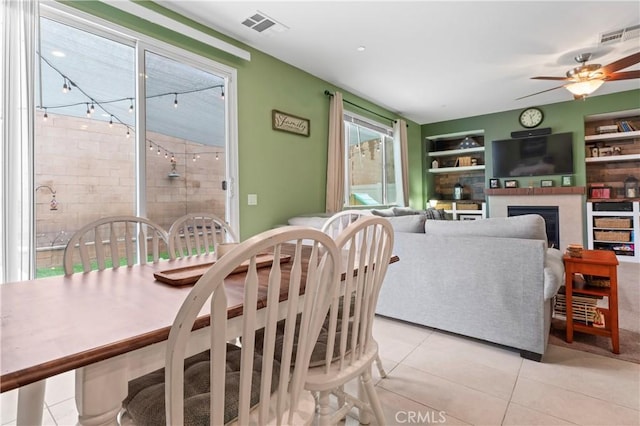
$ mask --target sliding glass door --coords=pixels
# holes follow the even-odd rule
[[[36,276],[43,276],[62,273],[62,257],[66,243],[75,231],[85,224],[101,217],[120,215],[143,215],[168,229],[175,219],[187,213],[213,213],[225,219],[237,230],[237,224],[233,223],[226,182],[232,178],[236,159],[227,155],[235,129],[230,129],[229,99],[236,91],[229,86],[230,74],[202,58],[174,48],[110,32],[107,28],[78,21],[52,13],[40,19],[40,37],[36,60],[38,66],[37,77],[34,184]]]

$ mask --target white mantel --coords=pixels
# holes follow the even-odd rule
[[[583,232],[584,228],[584,215],[585,204],[584,195],[573,193],[571,194],[551,194],[547,195],[539,194],[535,195],[513,194],[502,194],[488,195],[487,200],[489,213],[489,217],[508,217],[507,208],[510,206],[547,206],[558,207],[559,215],[559,230],[560,250],[564,252],[568,244],[584,244]]]

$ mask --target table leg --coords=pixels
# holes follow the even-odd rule
[[[620,353],[619,346],[619,336],[618,313],[618,304],[617,273],[617,266],[610,267],[610,273],[609,277],[610,283],[609,308],[611,325],[610,323],[611,331],[612,345],[613,353],[618,354]]]
[[[76,370],[76,405],[78,412],[78,425],[89,426],[98,426],[117,425],[117,416],[121,409],[123,400],[127,395],[127,364],[124,357],[116,357],[97,363]]]
[[[566,339],[567,343],[573,343],[573,313],[572,300],[573,278],[573,272],[571,267],[566,267],[565,274],[565,294],[566,316]]]
[[[24,426],[42,425],[42,420],[44,405],[44,397],[46,386],[46,380],[42,380],[19,388],[18,392],[17,425],[18,426],[26,425]]]

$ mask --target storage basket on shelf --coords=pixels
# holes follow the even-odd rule
[[[594,221],[596,227],[605,228],[631,228],[631,218],[604,218],[595,218]]]
[[[630,235],[631,235],[630,231],[601,231],[598,230],[594,231],[595,239],[601,241],[609,241],[626,242],[630,242]]]

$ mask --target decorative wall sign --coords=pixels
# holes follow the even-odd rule
[[[276,110],[272,110],[272,129],[296,134],[306,136],[310,136],[310,120]]]

